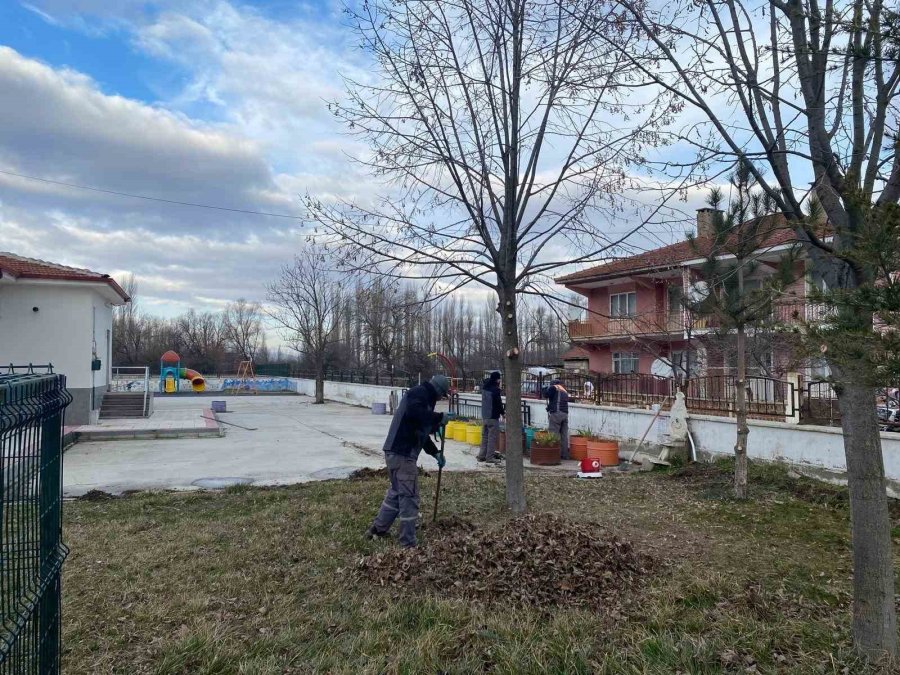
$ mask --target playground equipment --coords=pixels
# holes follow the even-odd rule
[[[160,360],[160,391],[167,393],[174,393],[180,390],[180,380],[184,379],[190,381],[192,391],[197,393],[205,391],[205,378],[195,370],[181,367],[180,356],[175,352],[170,350],[163,354]]]
[[[231,386],[227,387],[228,394],[236,394],[242,391],[254,394],[257,394],[257,389],[254,385],[256,380],[253,364],[254,363],[250,360],[240,362],[238,369],[237,377],[231,382]]]

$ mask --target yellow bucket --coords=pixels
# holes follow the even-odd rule
[[[445,438],[454,438],[456,427],[460,424],[456,421],[450,421],[445,427]]]
[[[481,441],[482,433],[482,426],[472,426],[467,427],[466,432],[466,442],[472,445],[480,445]]]
[[[465,442],[467,438],[467,433],[468,425],[460,422],[454,430],[453,439],[459,441]]]

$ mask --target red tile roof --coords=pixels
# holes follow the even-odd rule
[[[640,272],[670,269],[690,260],[698,259],[708,254],[713,242],[711,237],[697,237],[694,242],[684,241],[606,263],[557,278],[556,282],[566,284],[590,280],[597,280]],[[766,249],[797,241],[796,233],[790,228],[779,227],[774,229],[762,248]]]
[[[29,258],[6,252],[0,252],[0,273],[10,275],[16,278],[98,283],[105,283],[125,301],[130,301],[129,297],[116,281],[108,275],[97,273],[87,269],[70,267],[37,259]]]

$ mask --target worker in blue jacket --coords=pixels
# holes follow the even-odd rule
[[[450,382],[446,376],[438,374],[429,381],[408,389],[395,411],[383,449],[390,480],[390,484],[375,520],[365,533],[368,538],[386,537],[395,519],[399,519],[399,543],[404,547],[416,546],[416,526],[419,510],[418,472],[417,461],[421,450],[436,458],[439,467],[444,467],[445,459],[430,437],[446,424],[449,416],[434,411],[437,400],[448,395]]]

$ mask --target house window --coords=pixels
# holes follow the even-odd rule
[[[611,294],[610,299],[610,317],[633,317],[636,313],[636,292],[628,292],[626,293]]]
[[[668,312],[670,316],[680,315],[683,307],[684,290],[681,286],[675,285],[669,285],[667,289]]]
[[[638,354],[634,352],[616,352],[612,354],[613,368],[613,372],[622,374],[638,372],[639,362]]]
[[[695,360],[696,360],[694,353],[688,350],[673,350],[670,359],[672,370],[676,377],[681,379],[685,378],[689,378],[693,375],[696,368]]]

